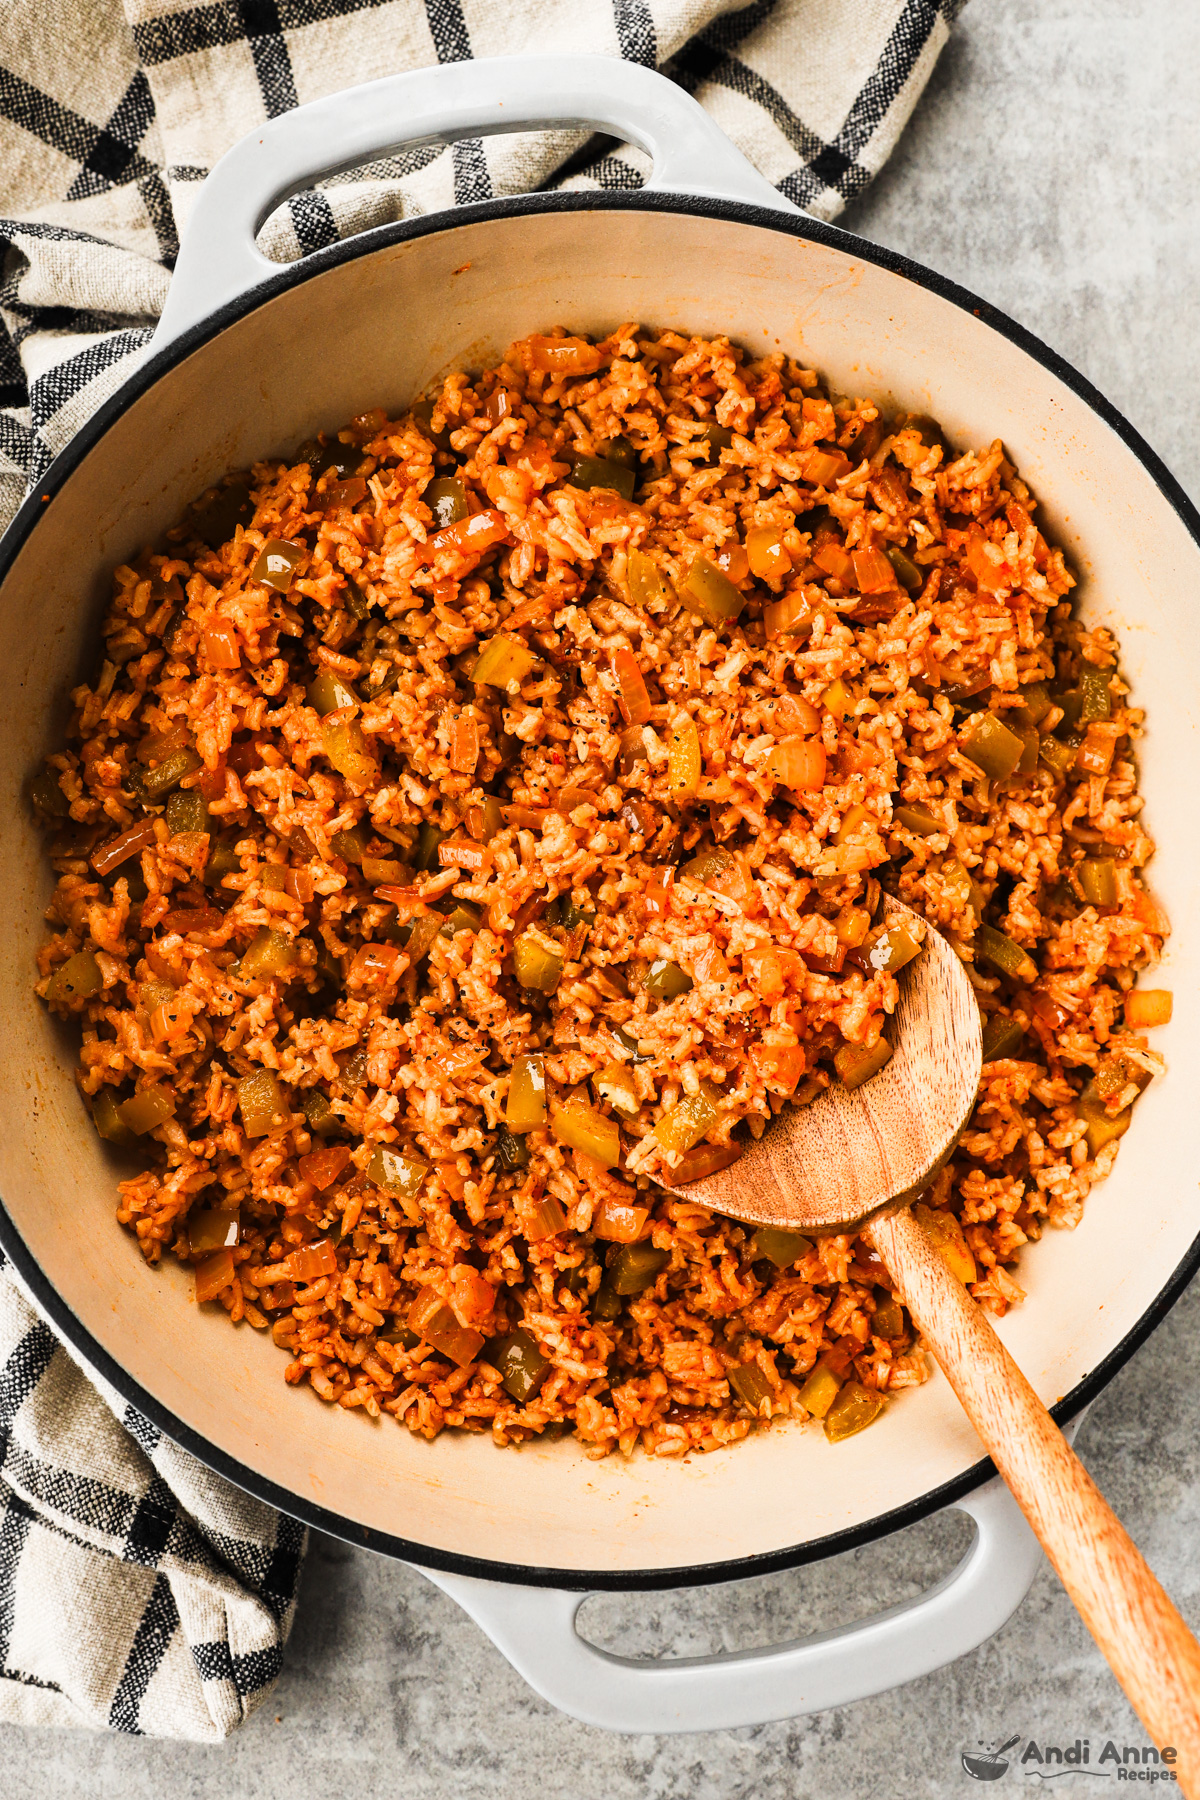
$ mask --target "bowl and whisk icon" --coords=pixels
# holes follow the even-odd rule
[[[963,1751],[961,1755],[962,1765],[966,1773],[976,1780],[989,1781],[999,1779],[1010,1767],[1004,1755],[1019,1742],[1020,1733],[1016,1733],[995,1749],[974,1753]]]

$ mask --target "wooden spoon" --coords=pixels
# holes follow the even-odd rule
[[[926,947],[900,978],[900,999],[889,1034],[895,1053],[881,1072],[852,1092],[836,1083],[805,1108],[787,1107],[735,1165],[678,1190],[740,1220],[818,1234],[857,1232],[882,1260],[998,1470],[1008,1484],[1070,1596],[1158,1748],[1175,1746],[1180,1785],[1193,1800],[1200,1800],[1200,1646],[976,1303],[907,1208],[950,1156],[975,1104],[981,1068],[980,1017],[973,989],[951,945],[890,895],[883,901],[888,922],[903,921],[926,933]]]

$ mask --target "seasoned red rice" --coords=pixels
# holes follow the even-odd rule
[[[498,369],[455,375],[397,420],[375,411],[202,497],[159,548],[116,570],[99,677],[76,691],[68,743],[33,785],[58,875],[38,991],[83,1027],[78,1082],[102,1135],[138,1149],[116,1211],[152,1263],[166,1251],[197,1268],[197,1289],[283,1348],[286,1380],[431,1437],[447,1425],[490,1430],[499,1444],[571,1428],[589,1454],[707,1450],[746,1436],[756,1417],[810,1416],[799,1395],[815,1366],[880,1395],[926,1380],[926,1358],[877,1261],[855,1238],[825,1238],[777,1268],[751,1230],[655,1184],[728,1159],[791,1097],[802,1103],[830,1080],[835,1052],[876,1046],[897,990],[869,955],[881,883],[948,936],[969,968],[993,1046],[973,1119],[924,1212],[974,1296],[997,1314],[1022,1297],[1012,1267],[1046,1223],[1073,1227],[1156,1060],[1123,1018],[1126,996],[1168,929],[1141,876],[1150,854],[1132,760],[1142,714],[1128,705],[1113,636],[1072,616],[1070,572],[1000,442],[957,455],[931,419],[885,419],[871,401],[841,399],[786,355],[751,362],[735,345],[625,326],[597,345],[558,333],[517,343]],[[508,1132],[509,1074],[518,1057],[541,1058],[549,1124]],[[614,1263],[650,1285],[616,1293]]]

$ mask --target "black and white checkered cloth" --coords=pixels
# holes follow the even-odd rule
[[[278,1674],[305,1547],[303,1527],[223,1481],[165,1438],[95,1373],[79,1365],[35,1312],[0,1256],[0,1719],[29,1724],[78,1725],[203,1741],[224,1739],[269,1691]]]
[[[0,529],[84,419],[122,382],[151,339],[192,197],[219,155],[254,125],[311,99],[403,69],[525,51],[596,52],[659,68],[688,90],[785,197],[830,220],[884,164],[924,86],[962,0],[447,0],[5,0],[0,9]],[[78,1724],[200,1740],[227,1736],[271,1687],[290,1621],[303,1549],[302,1529],[241,1494],[169,1442],[62,1348],[0,1265],[0,1721]],[[260,240],[265,253],[285,262],[371,226],[477,200],[553,186],[638,189],[648,168],[641,152],[578,131],[413,148],[293,197],[268,220]]]

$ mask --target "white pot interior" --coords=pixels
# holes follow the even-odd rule
[[[627,319],[734,337],[756,353],[782,347],[820,368],[838,390],[879,396],[938,417],[955,443],[1004,440],[1082,576],[1082,607],[1120,633],[1124,671],[1149,716],[1141,767],[1150,829],[1160,846],[1150,879],[1175,928],[1160,983],[1175,989],[1175,1021],[1155,1036],[1171,1072],[1141,1100],[1112,1178],[1094,1192],[1077,1232],[1048,1234],[1016,1271],[1029,1296],[999,1331],[1047,1403],[1066,1395],[1138,1324],[1200,1231],[1194,1115],[1200,1065],[1200,875],[1195,795],[1200,652],[1194,621],[1200,550],[1135,454],[1067,385],[967,310],[857,256],[777,230],[665,212],[587,210],[464,223],[374,250],[295,285],[220,333],[131,403],[43,509],[3,588],[9,639],[0,672],[5,862],[12,924],[0,944],[0,979],[10,1000],[3,1046],[0,1193],[33,1258],[88,1333],[153,1399],[217,1450],[295,1498],[367,1529],[441,1552],[561,1571],[641,1572],[774,1553],[863,1525],[958,1477],[982,1450],[941,1378],[901,1396],[873,1430],[832,1449],[817,1429],[778,1428],[728,1452],[677,1461],[587,1461],[571,1441],[498,1452],[487,1438],[444,1435],[433,1445],[283,1386],[284,1353],[213,1308],[197,1309],[181,1270],[151,1271],[113,1219],[116,1177],[72,1084],[73,1044],[32,996],[33,954],[43,935],[40,901],[52,888],[22,786],[61,725],[67,688],[92,664],[108,569],[172,524],[188,499],[219,474],[379,404],[396,409],[442,371],[495,358],[516,337],[557,323],[598,334]]]

